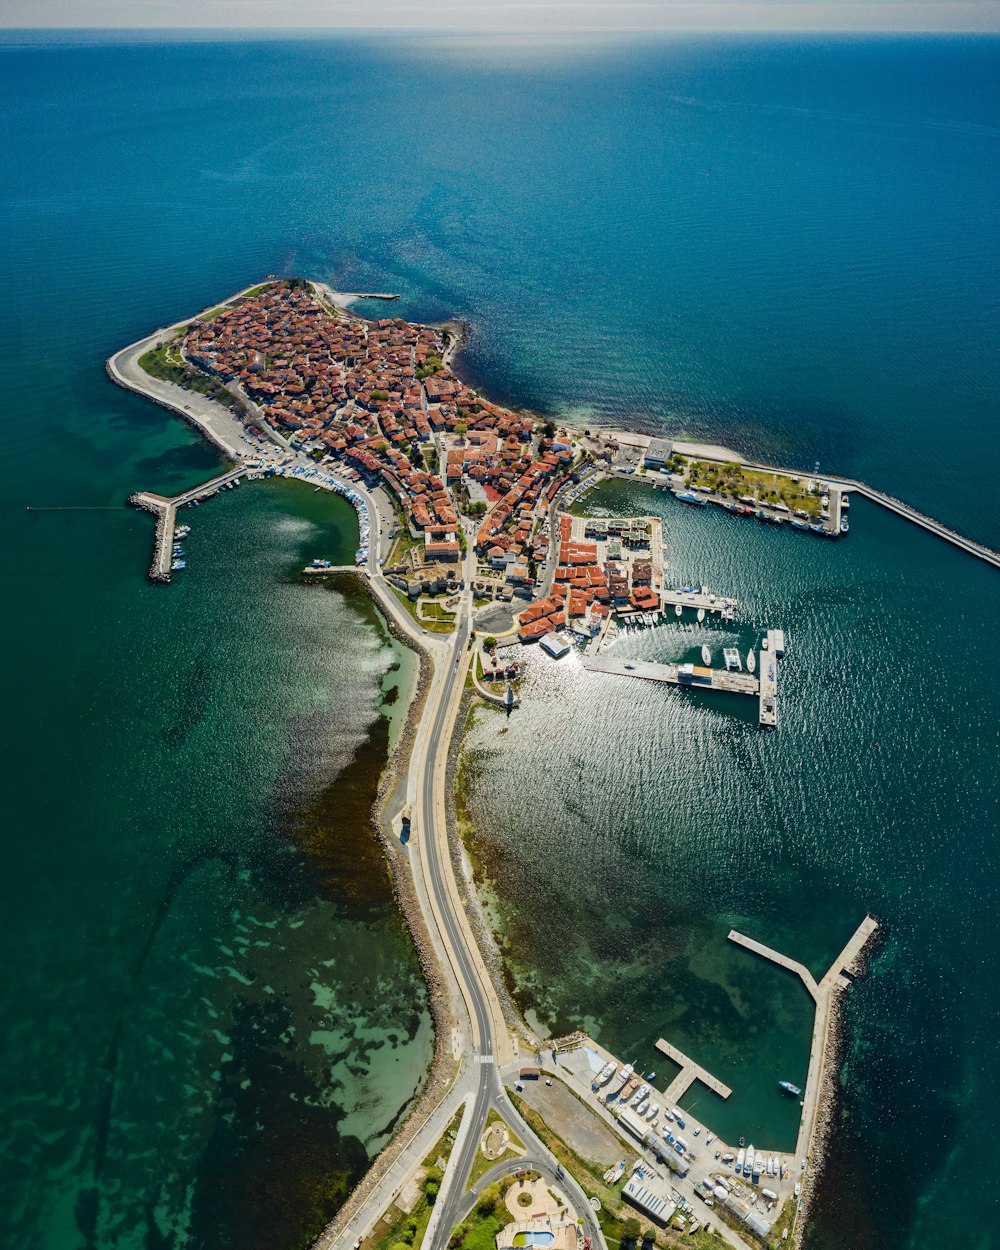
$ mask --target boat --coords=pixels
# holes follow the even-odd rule
[[[742,671],[742,665],[739,652],[736,648],[724,648],[723,655],[726,669],[729,671]]]
[[[841,497],[841,506],[842,510],[847,510],[850,506],[850,499],[849,495],[845,493]]]
[[[692,492],[676,493],[675,497],[680,501],[692,505],[707,507],[708,499]]]
[[[603,1067],[595,1079],[594,1083],[599,1086],[604,1084],[611,1079],[617,1069],[617,1063],[611,1060]]]
[[[809,527],[808,523],[794,518],[790,518],[790,524],[794,529],[802,531],[808,531]]]
[[[755,1150],[752,1142],[748,1147],[746,1153],[746,1157],[744,1165],[744,1175],[748,1176],[752,1175],[755,1163]]]
[[[704,665],[707,667],[711,666],[712,655],[711,651],[707,644],[702,646],[701,650],[701,654]]]
[[[800,1097],[802,1093],[802,1089],[790,1082],[782,1080],[778,1082],[780,1088],[789,1094],[796,1097]]]
[[[745,1159],[745,1151],[741,1148],[738,1153],[736,1159],[735,1168],[734,1170],[738,1173],[742,1173]]]
[[[748,673],[754,673],[756,666],[756,656],[755,651],[752,649],[748,651],[746,666]]]
[[[731,502],[726,502],[721,506],[727,511],[733,513],[736,511],[736,505]]]
[[[730,1152],[721,1155],[721,1162],[725,1164],[729,1164],[733,1163],[735,1156]]]
[[[825,529],[823,525],[818,523],[814,523],[809,526],[810,531],[815,534],[822,535],[825,533]]]
[[[173,560],[171,564],[171,570],[175,571],[182,569],[186,567],[186,562],[183,560]]]
[[[846,517],[842,517],[840,525],[840,533],[845,534],[849,532],[849,522]]]
[[[700,623],[704,621],[706,613],[704,607],[698,609],[697,618]]]
[[[677,604],[675,607],[675,614],[678,618],[681,617],[683,609],[681,604]]]
[[[760,1175],[763,1167],[764,1161],[763,1155],[759,1153],[754,1156],[751,1169],[751,1175],[755,1182]]]

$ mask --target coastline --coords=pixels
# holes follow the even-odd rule
[[[459,1058],[447,1044],[455,1031],[455,1017],[445,969],[418,896],[409,858],[389,828],[395,792],[412,765],[414,748],[435,674],[435,660],[389,596],[360,568],[355,572],[380,612],[391,634],[418,656],[418,675],[398,740],[381,774],[371,817],[372,829],[388,860],[393,889],[413,941],[427,989],[435,1034],[433,1055],[421,1087],[398,1120],[392,1137],[372,1160],[366,1172],[315,1244],[324,1248],[336,1246],[408,1148],[454,1093]],[[474,941],[507,1026],[528,1045],[539,1046],[513,995],[500,946],[467,868],[467,850],[456,819],[455,789],[464,742],[478,699],[467,689],[462,695],[447,746],[445,787],[446,839],[457,894],[461,898]],[[230,460],[240,463],[245,453],[240,444],[253,451],[239,420],[215,401],[151,377],[129,377],[121,362],[138,369],[138,357],[160,337],[193,321],[187,318],[120,351],[106,361],[106,370],[115,383],[185,418]],[[822,1149],[836,1097],[837,1048],[833,1047],[824,1062],[820,1102],[823,1131],[809,1193],[811,1198],[821,1170]],[[465,342],[460,322],[456,326],[445,353],[450,361]],[[643,435],[601,430],[601,434],[639,445],[649,440]],[[723,447],[684,444],[685,449],[736,456]],[[359,296],[346,296],[324,288],[341,310]],[[831,1015],[833,1032],[841,1027],[838,991]],[[796,1231],[806,1226],[804,1212]],[[223,303],[233,303],[243,291]]]

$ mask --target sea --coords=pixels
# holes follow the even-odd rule
[[[0,1243],[12,1250],[174,1250],[306,1247],[408,1107],[426,1072],[434,1039],[418,964],[367,817],[414,676],[412,662],[353,583],[304,586],[298,572],[310,558],[351,559],[358,531],[347,504],[294,483],[247,483],[188,513],[187,567],[169,588],[146,582],[153,522],[124,503],[137,488],[171,493],[213,474],[219,459],[181,420],[111,385],[102,363],[113,350],[269,274],[320,277],[343,290],[399,292],[398,304],[360,303],[363,313],[467,323],[461,372],[494,398],[587,428],[604,425],[711,441],[791,467],[856,475],[982,542],[1000,548],[1000,293],[1000,41],[991,37],[695,36],[632,39],[405,35],[306,38],[8,32],[0,39],[0,341],[3,345],[4,834],[0,916],[4,1061],[0,1069]],[[587,508],[662,516],[670,578],[738,598],[733,626],[683,620],[618,638],[613,655],[683,660],[786,630],[779,731],[760,733],[749,701],[666,690],[531,656],[515,715],[473,719],[462,773],[471,844],[513,989],[528,1017],[553,1033],[580,1026],[648,1070],[664,1035],[733,1086],[727,1104],[695,1089],[685,1101],[719,1131],[779,1150],[794,1141],[796,1109],[775,1084],[804,1077],[812,1020],[800,985],[725,941],[733,926],[823,971],[868,911],[882,926],[866,974],[846,994],[838,1097],[808,1250],[1000,1246],[991,1143],[999,1116],[996,918],[1000,579],[996,571],[860,499],[840,543],[741,521],[630,482],[602,487]]]

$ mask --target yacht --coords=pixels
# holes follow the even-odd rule
[[[702,646],[701,653],[703,664],[708,668],[711,664],[712,656],[711,651],[707,644]]]
[[[755,1150],[752,1142],[747,1149],[744,1167],[744,1175],[748,1176],[752,1176],[755,1163]]]
[[[677,604],[675,607],[675,614],[677,618],[681,617],[683,609],[681,604]]]
[[[723,653],[726,669],[729,671],[742,671],[742,665],[739,653],[736,648],[724,648]]]
[[[736,1157],[735,1170],[738,1174],[742,1173],[745,1159],[745,1152],[741,1147]]]
[[[748,651],[746,666],[748,673],[754,673],[756,666],[756,656],[755,651],[752,649]]]
[[[697,618],[700,623],[704,622],[706,613],[704,607],[698,609]]]

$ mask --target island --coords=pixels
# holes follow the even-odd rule
[[[510,713],[518,701],[519,648],[541,645],[556,662],[573,647],[594,670],[676,686],[691,694],[725,689],[757,699],[761,727],[778,729],[778,676],[787,641],[777,627],[746,658],[726,651],[723,667],[625,661],[602,654],[622,623],[651,626],[670,614],[731,619],[740,606],[722,590],[671,585],[661,522],[651,515],[600,520],[573,508],[586,492],[607,478],[639,479],[692,508],[720,507],[737,522],[800,530],[805,541],[846,536],[851,494],[860,494],[1000,568],[1000,557],[862,482],[757,463],[730,450],[623,430],[570,428],[490,401],[455,372],[463,327],[361,317],[351,310],[356,299],[315,281],[271,278],[121,350],[106,362],[114,382],[182,415],[221,451],[233,467],[176,498],[139,490],[130,500],[158,518],[150,578],[165,584],[186,568],[180,512],[246,482],[281,475],[345,497],[358,513],[359,541],[354,566],[334,566],[320,556],[302,571],[305,579],[356,575],[376,601],[392,629],[419,656],[420,676],[372,818],[427,979],[435,1025],[435,1052],[427,1081],[397,1132],[317,1242],[321,1248],[509,1250],[518,1247],[607,1250],[609,1243],[754,1247],[799,1243],[820,1166],[838,1065],[839,1003],[879,927],[869,915],[820,980],[794,959],[734,930],[728,940],[798,976],[815,1007],[815,1022],[806,1087],[784,1086],[803,1107],[795,1152],[724,1141],[678,1104],[695,1081],[725,1099],[729,1088],[665,1038],[657,1046],[680,1070],[665,1088],[584,1034],[543,1040],[521,1019],[467,913],[453,865],[448,816],[449,756],[464,700],[477,697]]]

